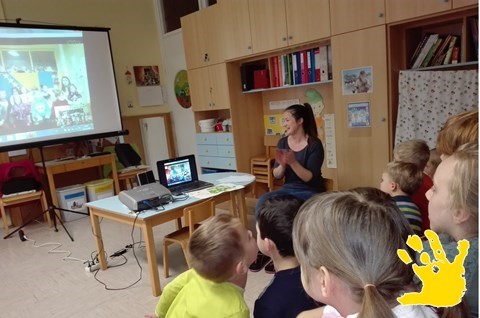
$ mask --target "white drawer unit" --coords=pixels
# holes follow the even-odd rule
[[[232,133],[197,133],[196,138],[197,146],[199,158],[198,159],[199,163],[202,168],[230,170],[236,171],[236,163],[234,146]]]

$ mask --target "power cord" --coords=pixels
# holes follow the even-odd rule
[[[113,258],[121,256],[125,261],[121,264],[114,266],[108,266],[111,267],[116,267],[121,266],[127,263],[127,259],[124,255],[127,251],[128,248],[132,248],[133,254],[138,265],[140,269],[139,275],[138,279],[129,285],[125,287],[118,288],[114,288],[107,286],[107,284],[100,280],[97,276],[99,272],[99,268],[94,272],[94,277],[99,283],[103,285],[106,290],[123,290],[133,286],[139,282],[142,278],[143,269],[136,255],[135,250],[135,244],[143,242],[141,241],[136,243],[133,236],[136,222],[140,213],[136,213],[136,215],[133,223],[131,232],[132,244],[126,245],[124,249],[119,250],[111,255],[110,258]],[[163,210],[163,205],[162,208]]]
[[[47,252],[50,254],[68,254],[61,259],[65,261],[69,260],[76,261],[77,261],[85,263],[90,262],[87,260],[81,259],[73,257],[70,257],[71,253],[71,251],[62,250],[58,250],[62,245],[61,243],[55,242],[51,242],[43,243],[39,245],[36,244],[36,240],[30,239],[26,236],[23,230],[18,231],[21,242],[22,241],[28,241],[32,242],[32,246],[38,248],[48,246],[55,246]]]

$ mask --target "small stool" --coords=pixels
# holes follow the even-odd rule
[[[255,184],[253,185],[252,192],[253,197],[255,198],[257,197],[256,190],[256,183],[266,183],[269,191],[272,191],[274,187],[274,179],[272,171],[273,166],[275,159],[270,157],[266,155],[262,155],[251,158],[251,172],[255,177]]]
[[[4,234],[7,235],[9,234],[9,226],[6,219],[6,209],[4,208],[31,201],[40,200],[42,207],[43,211],[46,211],[48,207],[46,200],[44,191],[40,190],[35,192],[17,195],[6,197],[0,198],[0,208],[3,224],[4,230]],[[48,223],[51,228],[51,221],[49,213],[45,213],[44,216],[48,222]]]

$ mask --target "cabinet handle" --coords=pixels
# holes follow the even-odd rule
[[[379,13],[378,16],[379,18],[383,18],[384,17],[384,13]],[[447,0],[447,1],[448,1],[449,0]]]
[[[205,53],[204,56],[204,62],[208,62],[209,60],[208,53]]]
[[[283,36],[282,41],[286,41],[287,39],[288,38],[284,37]]]
[[[247,49],[250,50],[252,49],[252,46],[248,46]]]
[[[293,39],[293,36],[289,36],[288,39],[291,40]]]

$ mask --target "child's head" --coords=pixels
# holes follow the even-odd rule
[[[234,218],[230,215],[226,214],[219,214],[210,219],[199,227],[192,235],[189,242],[189,254],[191,266],[202,276],[210,280],[217,282],[223,282],[228,280],[240,271],[248,271],[249,265],[255,261],[257,254],[257,246],[251,232],[245,228],[238,218]]]
[[[397,255],[397,249],[407,249],[414,260],[413,252],[406,246],[406,238],[413,233],[405,217],[390,196],[380,190],[372,188],[360,188],[342,192],[331,192],[318,195],[305,202],[294,221],[293,240],[295,253],[301,265],[303,286],[309,295],[316,300],[335,307],[343,317],[358,311],[360,317],[385,317],[379,314],[391,312],[391,305],[403,290],[407,290],[412,283],[413,273],[411,266],[406,266]],[[348,297],[348,301],[354,308],[345,308],[345,297]]]
[[[431,229],[440,233],[446,233],[458,239],[458,230],[455,234],[453,230],[459,226],[463,228],[464,234],[471,235],[478,234],[478,143],[470,143],[459,147],[452,155],[446,158],[440,163],[433,179],[433,187],[427,191],[426,195],[429,202],[429,216]]]
[[[430,156],[428,161],[423,171],[423,172],[431,178],[433,178],[434,175],[437,168],[441,161],[440,155],[438,153],[435,148],[430,151]]]
[[[293,221],[303,201],[291,195],[281,195],[271,197],[264,202],[258,211],[257,220],[257,244],[261,252],[267,255],[271,256],[264,242],[267,239],[273,242],[281,257],[287,257],[294,256],[292,236]]]
[[[436,147],[437,151],[443,159],[444,156],[449,156],[460,146],[466,143],[473,142],[478,143],[478,111],[467,111],[452,116],[448,118],[443,127],[438,134]]]
[[[402,142],[395,146],[394,151],[394,161],[398,161],[409,162],[414,164],[423,171],[429,159],[430,154],[430,150],[428,146],[424,140],[416,139]]]
[[[419,189],[423,182],[423,173],[415,164],[407,162],[395,161],[388,163],[382,175],[382,180],[380,184],[380,189],[386,193],[391,195],[400,194],[399,192],[403,192],[409,196],[413,194]]]

